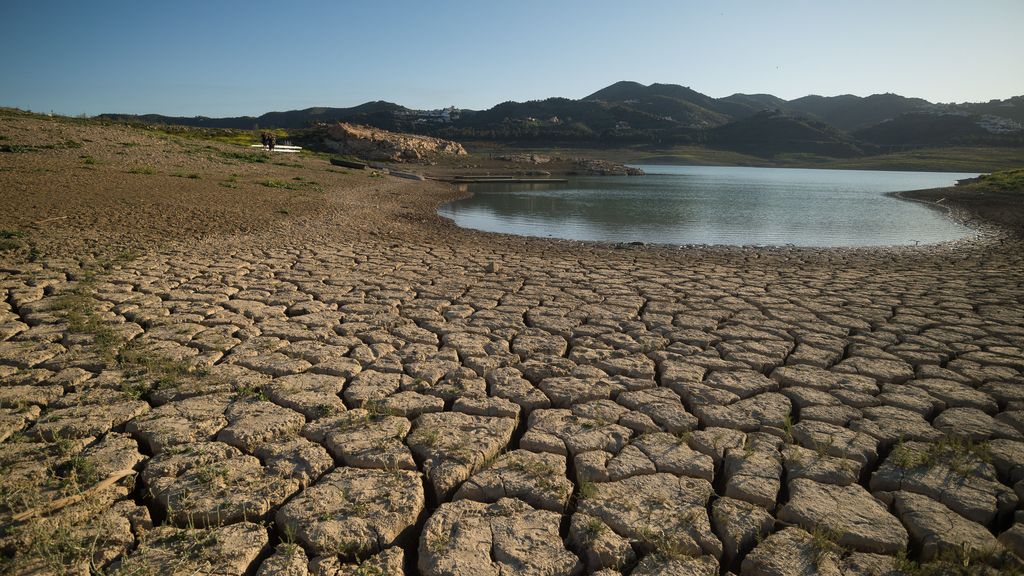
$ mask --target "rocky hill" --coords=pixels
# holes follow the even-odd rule
[[[942,104],[893,94],[821,96],[813,95],[787,101],[769,94],[738,94],[716,99],[685,86],[620,81],[580,99],[554,98],[524,102],[507,101],[486,110],[412,110],[393,103],[377,101],[350,108],[310,108],[303,110],[267,113],[258,117],[224,118],[104,115],[108,120],[250,129],[283,128],[321,128],[336,121],[460,141],[485,140],[546,145],[653,146],[702,145],[765,156],[795,151],[828,156],[858,155],[927,146],[1024,146],[1024,96],[981,103]]]
[[[707,143],[715,147],[762,155],[772,155],[784,153],[815,153],[833,157],[847,157],[863,155],[865,151],[853,137],[823,122],[783,112],[766,110],[749,117],[721,126],[710,132]]]
[[[947,114],[939,115],[924,113],[907,113],[865,128],[853,133],[858,139],[884,146],[910,146],[914,147],[968,145],[979,140],[984,140],[990,136],[989,131],[979,123],[978,119],[966,115]]]
[[[101,114],[99,118],[113,121],[134,123],[179,125],[203,128],[221,128],[251,130],[279,128],[286,129],[295,129],[338,122],[369,124],[387,129],[394,129],[395,125],[394,119],[415,113],[400,105],[384,101],[373,101],[349,108],[325,107],[317,107],[281,112],[271,112],[258,116],[245,116],[221,118],[213,118],[201,116],[191,117],[174,117],[155,114],[138,115],[120,114]]]
[[[827,123],[841,130],[851,131],[871,126],[905,113],[939,110],[943,107],[918,98],[907,98],[899,95],[888,93],[860,97],[852,95],[844,95],[831,97],[807,96],[786,102],[781,109],[804,115]]]

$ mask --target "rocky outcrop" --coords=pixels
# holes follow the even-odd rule
[[[516,163],[543,164],[547,163],[551,161],[551,157],[543,155],[530,153],[510,153],[500,155],[493,157],[497,160]]]
[[[400,162],[417,162],[436,155],[466,155],[465,149],[458,143],[441,139],[415,135],[395,133],[370,127],[345,123],[338,123],[328,128],[324,137],[324,144],[341,154],[354,156],[368,160]]]

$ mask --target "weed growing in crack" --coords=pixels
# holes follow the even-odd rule
[[[609,529],[604,522],[595,517],[590,517],[584,524],[583,523],[581,536],[584,544],[590,544],[602,534]]]
[[[584,481],[579,484],[577,500],[582,501],[593,498],[597,492],[597,487],[593,482]]]
[[[827,442],[821,442],[815,441],[814,446],[816,454],[820,457],[824,457],[830,455],[832,452],[834,447],[835,437],[830,435]]]
[[[362,548],[358,542],[340,540],[335,547],[335,553],[342,558],[354,558],[358,563],[358,555]]]
[[[889,455],[889,460],[898,467],[906,469],[921,468],[932,468],[941,464],[947,466],[956,473],[965,476],[974,473],[979,465],[991,463],[992,459],[991,449],[988,441],[976,442],[953,436],[947,436],[936,442],[930,443],[923,447],[911,447],[904,443],[901,439]]]
[[[98,274],[136,259],[137,254],[126,250],[95,262],[92,266],[83,270],[74,289],[52,299],[51,310],[64,317],[68,324],[68,330],[73,333],[91,336],[93,348],[99,357],[109,363],[115,361],[118,352],[125,344],[125,337],[96,310],[98,302],[94,294]]]
[[[897,553],[894,560],[894,568],[901,574],[908,576],[966,576],[978,574],[996,574],[1010,576],[1024,576],[1024,569],[1015,562],[1007,562],[1003,553],[995,549],[977,551],[965,543],[959,547],[944,548],[931,561],[921,562],[910,559],[908,553],[902,550]]]
[[[243,384],[235,390],[235,397],[241,399],[249,399],[261,401],[267,401],[268,399],[264,387],[247,384]]]
[[[820,563],[826,554],[833,552],[837,552],[839,549],[837,542],[840,536],[835,530],[819,525],[814,528],[810,533],[811,537],[811,547],[815,560],[816,564]]]
[[[340,408],[331,404],[323,403],[315,406],[314,408],[317,419],[322,418],[329,417],[334,415],[340,413]]]
[[[791,415],[786,415],[783,422],[784,439],[787,444],[794,444],[793,427],[794,426]]]
[[[386,405],[383,399],[374,399],[366,401],[363,407],[367,412],[367,420],[378,420],[386,417],[395,416],[395,411]]]
[[[452,538],[450,533],[445,533],[443,534],[438,534],[431,537],[428,534],[427,544],[433,554],[439,555],[446,551],[450,547]]]
[[[62,468],[63,477],[62,480],[69,485],[80,487],[86,487],[94,485],[100,480],[94,461],[80,455],[75,455]]]
[[[373,559],[367,559],[367,560],[360,562],[357,566],[354,572],[352,572],[353,576],[384,576],[385,574],[384,569],[373,562]]]
[[[684,545],[684,541],[679,537],[662,530],[645,529],[640,532],[641,541],[645,547],[651,547],[651,554],[668,561],[684,559],[690,555],[688,548]]]
[[[509,468],[526,474],[529,478],[537,483],[538,487],[545,491],[552,492],[557,491],[562,487],[555,479],[563,477],[561,473],[553,467],[545,462],[541,461],[525,460],[518,460],[510,463]]]
[[[427,447],[438,447],[441,443],[441,435],[439,430],[435,429],[428,429],[430,430],[425,430],[416,435],[415,440]]]
[[[692,430],[687,430],[674,434],[676,444],[681,446],[684,445],[689,445],[689,442],[692,436]]]

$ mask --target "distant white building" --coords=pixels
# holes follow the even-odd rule
[[[433,110],[421,111],[417,111],[417,120],[420,121],[438,123],[448,123],[459,118],[459,111],[454,106],[446,108]]]
[[[988,115],[984,115],[977,122],[978,126],[993,134],[1006,134],[1024,131],[1024,125],[1011,119],[1003,117]]]

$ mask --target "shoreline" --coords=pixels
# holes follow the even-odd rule
[[[483,154],[537,154],[553,156],[587,156],[630,164],[641,163],[670,164],[686,164],[704,166],[734,166],[826,169],[918,171],[941,171],[986,173],[1024,165],[1024,152],[1010,148],[944,148],[920,149],[884,155],[855,158],[837,158],[795,155],[784,155],[769,158],[698,147],[684,147],[672,149],[620,148],[593,148],[568,146],[548,148],[512,144],[498,145],[485,142],[464,144],[471,152]]]
[[[990,220],[978,213],[965,206],[959,205],[951,205],[943,203],[943,191],[954,189],[952,187],[932,189],[890,192],[885,194],[903,201],[923,204],[932,209],[943,212],[947,218],[976,232],[977,239],[983,237],[995,242],[1001,242],[1016,235],[1020,232],[998,222]]]
[[[1024,205],[1021,200],[1024,196],[1024,191],[994,191],[963,186],[954,186],[942,188],[899,192],[894,194],[903,200],[920,202],[945,209],[950,213],[950,217],[974,226],[982,226],[996,230],[1009,237],[1019,239],[1024,238]]]

